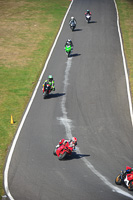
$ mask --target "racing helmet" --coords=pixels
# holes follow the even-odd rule
[[[71,40],[69,38],[66,43],[66,45],[71,45]]]
[[[76,137],[72,137],[72,143],[76,145],[77,145],[77,138]]]
[[[71,20],[74,20],[74,17],[72,15]]]
[[[48,78],[51,83],[53,79],[53,76],[51,75],[49,75]]]
[[[87,10],[87,13],[91,12],[89,11],[91,10]]]

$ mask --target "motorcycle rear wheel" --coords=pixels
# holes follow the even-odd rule
[[[64,159],[67,153],[67,152],[62,153],[64,154],[59,154],[61,155],[57,158],[60,160]]]
[[[129,191],[133,191],[133,181],[132,179],[129,183],[128,188]]]
[[[121,175],[118,175],[115,180],[115,182],[117,185],[121,185],[122,184]]]

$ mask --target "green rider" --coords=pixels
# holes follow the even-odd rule
[[[51,86],[51,90],[54,91],[55,91],[55,87],[53,77],[54,76],[50,75],[48,76],[48,80],[45,80],[44,84],[43,82],[43,88],[46,82]]]

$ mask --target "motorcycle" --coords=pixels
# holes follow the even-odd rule
[[[51,85],[47,82],[46,81],[43,87],[43,97],[44,99],[48,96],[51,91]]]
[[[89,23],[91,19],[91,15],[87,14],[85,17],[86,21]]]
[[[66,156],[67,155],[71,155],[73,150],[73,147],[70,147],[68,141],[66,144],[62,144],[60,147],[58,144],[53,152],[54,155],[57,155],[59,160],[63,160]]]
[[[72,51],[72,49],[71,45],[66,45],[65,47],[65,51],[68,57],[69,57]]]
[[[70,27],[73,32],[76,27],[76,25],[73,21],[70,23]]]
[[[116,177],[115,182],[117,185],[125,184],[127,186],[128,190],[133,191],[133,171],[132,171],[129,173],[125,173],[124,174],[123,169],[120,174]],[[126,170],[130,170],[132,168],[127,166],[126,165]]]

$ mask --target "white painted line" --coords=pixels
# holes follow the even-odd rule
[[[117,14],[117,24],[118,30],[120,41],[121,50],[123,61],[125,76],[126,80],[127,92],[128,96],[129,106],[130,113],[132,126],[133,126],[133,110],[130,91],[129,81],[127,69],[125,55],[124,56],[124,51],[122,39],[120,28],[119,22],[119,18],[117,6],[116,1],[114,0],[114,2]]]
[[[93,165],[84,157],[81,157],[81,158],[89,169],[97,176],[101,179],[102,182],[106,185],[114,192],[116,192],[120,194],[130,198],[131,199],[133,199],[133,196],[119,188],[115,186],[107,180],[107,178],[101,174],[101,173],[97,171]],[[69,140],[70,139],[73,137],[71,132],[72,132],[71,130],[73,126],[72,125],[72,120],[67,118],[67,113],[65,105],[66,101],[66,96],[67,95],[63,96],[61,103],[61,108],[63,115],[64,116],[60,118],[56,118],[61,121],[61,122],[65,127],[66,132],[66,136]],[[72,57],[71,59],[69,58],[67,62],[66,71],[65,69],[64,84],[64,89],[63,91],[66,95],[67,91],[67,87],[69,84],[68,82],[69,78],[69,74],[72,64]],[[80,155],[81,153],[78,147],[77,146],[77,151]]]
[[[72,57],[70,58],[68,58],[67,62],[67,66],[65,71],[64,84],[64,88],[63,93],[65,93],[65,94],[62,99],[61,104],[61,108],[63,115],[63,117],[57,118],[64,126],[66,130],[66,134],[69,140],[72,136],[71,132],[72,126],[72,120],[68,119],[67,117],[67,113],[65,105],[66,101],[66,97],[68,82],[68,78],[72,62]]]
[[[10,164],[14,150],[19,136],[24,123],[29,111],[34,99],[39,86],[42,78],[44,74],[47,67],[49,61],[54,49],[58,39],[63,27],[65,20],[72,5],[73,1],[74,0],[72,0],[66,13],[63,20],[59,31],[52,47],[49,55],[47,59],[44,67],[37,84],[30,101],[24,115],[19,127],[16,134],[14,139],[9,153],[8,156],[5,167],[4,174],[4,185],[5,191],[7,195],[10,200],[14,200],[14,199],[11,194],[9,190],[8,181],[8,173]]]

